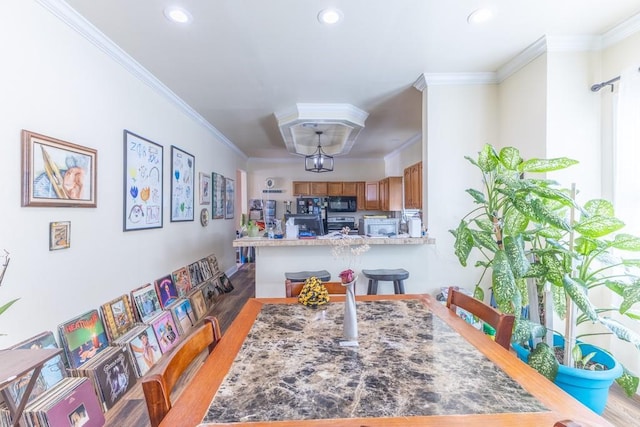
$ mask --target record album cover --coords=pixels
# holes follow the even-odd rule
[[[98,354],[108,346],[108,340],[104,326],[97,310],[90,311],[59,325],[59,330],[62,346],[64,348],[69,364],[71,368],[77,368]]]
[[[170,311],[163,311],[159,316],[151,320],[150,322],[156,336],[158,343],[163,354],[165,353],[176,345],[178,341],[178,329]]]
[[[152,326],[148,326],[144,331],[137,335],[128,343],[132,356],[135,361],[140,376],[144,375],[160,358],[162,354]]]
[[[155,281],[155,285],[159,300],[162,308],[166,308],[173,303],[178,299],[178,292],[170,274]]]
[[[105,409],[109,409],[123,397],[136,383],[136,378],[133,367],[129,358],[125,350],[121,348],[110,357],[97,364],[95,368],[95,378],[102,393]]]
[[[158,314],[162,309],[155,286],[156,285],[150,283],[136,289],[131,292],[132,299],[138,313],[138,317],[142,322],[146,322]]]

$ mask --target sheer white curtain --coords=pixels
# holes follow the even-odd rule
[[[614,201],[617,217],[623,220],[626,224],[625,232],[640,236],[640,73],[636,67],[622,71],[617,99],[615,128],[616,132],[614,145],[615,149],[614,180]]]

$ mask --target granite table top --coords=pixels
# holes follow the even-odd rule
[[[418,300],[387,300],[383,301],[357,301],[359,347],[340,347],[344,303],[331,303],[323,308],[312,309],[296,304],[264,304],[228,373],[213,399],[202,423],[212,423],[369,417],[393,417],[431,415],[543,412],[548,410],[536,399]]]

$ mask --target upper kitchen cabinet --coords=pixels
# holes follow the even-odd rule
[[[311,195],[316,196],[324,196],[328,195],[328,183],[326,182],[310,182],[310,187]]]
[[[330,196],[342,196],[343,194],[343,182],[327,182],[327,194]]]
[[[404,171],[404,186],[405,208],[408,209],[422,209],[422,161],[406,168]]]
[[[380,209],[384,211],[402,211],[402,177],[387,177],[380,181],[379,186],[379,193]]]
[[[366,208],[365,184],[365,182],[356,182],[356,186],[357,206],[357,210],[365,210]]]
[[[342,185],[342,191],[341,195],[346,196],[358,196],[357,187],[358,182],[343,182]]]
[[[311,187],[310,182],[305,182],[295,181],[291,184],[293,184],[293,195],[296,196],[307,196],[311,195]]]
[[[380,210],[379,191],[379,182],[378,181],[374,182],[365,182],[365,203],[364,210]]]

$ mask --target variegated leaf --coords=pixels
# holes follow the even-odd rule
[[[573,279],[566,273],[563,277],[563,285],[567,293],[576,305],[588,318],[594,322],[598,321],[598,316],[595,308],[588,297],[588,292],[585,286]]]
[[[571,228],[567,221],[564,218],[560,217],[546,207],[543,202],[539,199],[533,199],[531,202],[532,208],[535,214],[537,221],[542,224],[548,224],[560,229],[567,231],[571,231]]]
[[[490,220],[486,219],[476,219],[475,221],[474,219],[474,224],[481,230],[492,233],[493,231],[493,224]]]
[[[518,149],[513,147],[505,147],[500,150],[499,159],[506,169],[514,171],[518,169],[519,164],[524,160],[521,157]]]
[[[560,189],[555,189],[547,187],[534,186],[529,190],[534,193],[539,197],[553,201],[563,206],[576,206],[576,202],[571,198],[571,196],[564,191]]]
[[[454,249],[455,253],[459,260],[462,266],[466,266],[468,257],[474,244],[474,240],[472,235],[470,231],[467,226],[467,222],[461,221],[457,229],[454,234],[456,238],[454,245]]]
[[[624,259],[626,260],[622,260],[622,264],[627,267],[633,267],[640,268],[640,259]]]
[[[612,203],[606,200],[602,199],[593,199],[586,202],[584,206],[584,210],[591,216],[597,216],[614,217],[614,208]]]
[[[598,215],[583,219],[578,223],[574,225],[574,229],[582,235],[591,238],[596,238],[604,236],[619,230],[624,227],[625,223],[615,217],[606,217]]]
[[[640,251],[640,238],[632,235],[626,234],[618,234],[612,242],[610,242],[610,246],[620,250],[633,251]],[[639,259],[635,261],[640,261]]]
[[[524,162],[520,164],[519,169],[522,172],[528,172],[541,173],[564,169],[580,162],[564,157],[561,158],[547,159],[531,159]]]
[[[487,249],[493,252],[498,251],[498,246],[496,242],[493,237],[493,234],[482,231],[474,230],[469,229],[472,236],[476,245]]]
[[[517,297],[518,292],[508,259],[504,250],[498,250],[495,255],[492,267],[492,281],[493,291],[499,310],[505,313],[515,313],[519,311],[521,307],[514,307],[513,302]]]
[[[478,167],[479,167],[479,166],[475,159],[472,158],[468,156],[464,156],[465,160],[466,159],[474,165]]]
[[[476,204],[485,204],[486,202],[485,196],[483,192],[473,189],[467,189],[466,192],[472,196]]]
[[[579,254],[583,256],[587,256],[599,247],[597,245],[592,239],[583,237],[578,237],[580,238],[575,239],[574,246],[574,250]]]
[[[20,299],[18,298],[10,301],[1,306],[0,307],[0,314],[2,314],[4,312],[17,301]]]
[[[619,308],[619,312],[624,315],[633,305],[640,301],[640,282],[637,280],[625,287],[623,293],[623,301]]]
[[[638,389],[640,378],[634,375],[625,368],[622,375],[616,379],[616,383],[621,386],[628,398],[629,397],[633,397],[636,393]]]
[[[528,364],[541,374],[553,382],[557,375],[559,364],[554,354],[554,350],[545,343],[539,343],[529,356]]]
[[[474,290],[474,292],[473,296],[480,301],[484,301],[484,297],[485,295],[484,291],[481,287],[477,285]]]
[[[505,251],[515,278],[519,278],[524,277],[529,268],[530,263],[526,256],[522,237],[518,235],[519,236],[505,236],[503,239]]]
[[[562,262],[557,258],[559,255],[550,252],[546,252],[541,255],[541,260],[542,264],[546,269],[546,280],[553,284],[557,286],[562,286],[562,280],[565,273]]]
[[[599,320],[605,326],[612,332],[620,339],[629,342],[635,346],[640,351],[640,335],[625,326],[619,322],[613,319],[606,317],[604,317]]]
[[[505,233],[513,235],[518,234],[524,232],[527,228],[530,220],[517,209],[509,209],[504,213],[503,229]]]
[[[495,170],[498,164],[498,158],[497,154],[492,146],[486,143],[485,145],[479,154],[478,160],[478,164],[483,173],[488,173]]]
[[[521,297],[521,301],[519,305],[522,307],[527,307],[525,306],[529,305],[529,300],[527,286],[527,280],[524,278],[516,278],[516,285],[518,289],[520,297]]]
[[[564,320],[566,316],[566,312],[567,308],[566,303],[566,296],[565,292],[564,287],[560,286],[551,286],[551,290],[553,302],[554,309],[555,313],[559,316],[560,319]]]

